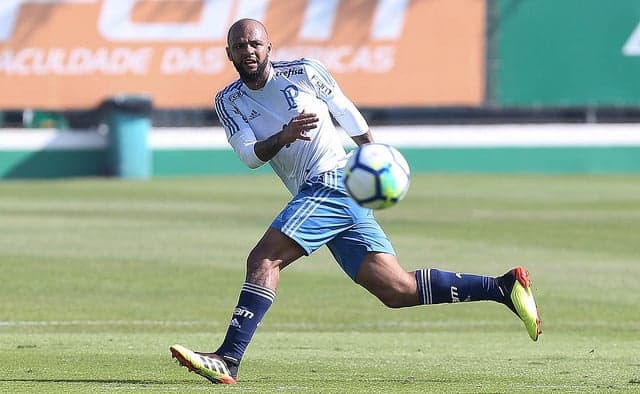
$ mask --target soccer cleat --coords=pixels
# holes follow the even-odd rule
[[[504,302],[523,322],[531,339],[536,342],[538,337],[542,332],[541,321],[531,288],[531,284],[528,271],[522,267],[516,267],[496,279],[500,289],[505,297]]]
[[[232,373],[227,363],[222,357],[215,354],[206,354],[192,351],[183,346],[177,344],[170,347],[173,358],[176,358],[180,365],[187,367],[189,371],[194,372],[215,384],[235,384],[237,377],[237,369],[234,367],[235,373]]]

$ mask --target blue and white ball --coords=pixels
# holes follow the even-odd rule
[[[396,204],[404,198],[409,188],[410,182],[410,169],[406,160],[398,150],[390,145],[379,143],[370,143],[358,147],[349,158],[345,168],[345,175],[344,179],[345,187],[351,197],[361,206],[373,209],[383,209],[388,208]]]

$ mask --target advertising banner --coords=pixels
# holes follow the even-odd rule
[[[591,0],[547,0],[525,1],[499,0],[497,12],[499,21],[497,45],[497,72],[494,102],[508,106],[517,105],[574,106],[595,105],[640,105],[640,0],[617,0],[613,1]]]
[[[106,97],[122,93],[144,93],[152,96],[156,107],[169,108],[210,107],[216,91],[238,77],[225,55],[227,29],[236,20],[244,16],[262,20],[270,32],[274,60],[288,60],[301,57],[312,57],[324,62],[347,94],[360,106],[419,106],[480,105],[484,97],[485,0],[0,0],[0,108],[80,109],[93,107]]]

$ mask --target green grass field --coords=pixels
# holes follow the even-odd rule
[[[520,321],[503,306],[489,302],[389,310],[344,275],[325,250],[295,263],[284,271],[276,301],[247,351],[237,386],[214,386],[171,361],[168,347],[176,342],[199,350],[214,350],[222,339],[243,279],[245,256],[289,196],[272,175],[156,180],[146,182],[90,180],[0,182],[0,392],[199,392],[208,391],[257,392],[640,392],[640,176],[565,176],[415,175],[410,193],[400,205],[378,215],[407,269],[431,267],[496,275],[519,263],[529,267],[544,321],[544,333],[537,343],[530,341]]]

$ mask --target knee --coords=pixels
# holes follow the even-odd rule
[[[376,294],[377,298],[388,308],[396,309],[415,305],[417,297],[411,286],[406,286],[401,283],[394,283],[396,284],[391,284],[384,290]]]
[[[271,279],[274,275],[273,276],[272,266],[269,260],[264,258],[255,258],[250,255],[247,259],[246,274],[245,281],[256,284],[263,285],[270,283]]]
[[[247,273],[255,273],[272,269],[272,261],[257,254],[254,249],[247,258],[246,263]]]

